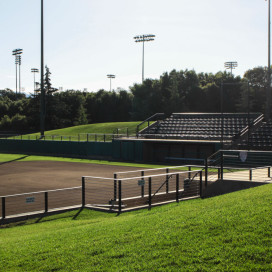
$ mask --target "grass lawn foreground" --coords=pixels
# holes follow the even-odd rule
[[[199,199],[166,205],[160,207],[118,215],[85,210],[81,212],[76,211],[40,219],[23,222],[16,226],[12,225],[0,229],[0,252],[1,260],[0,271],[272,271],[272,222],[271,218],[272,206],[272,184],[207,199]]]

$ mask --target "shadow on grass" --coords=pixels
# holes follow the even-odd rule
[[[43,214],[39,216],[36,216],[32,218],[28,217],[24,219],[17,221],[12,222],[8,222],[2,219],[0,219],[0,229],[9,228],[20,226],[30,225],[48,222],[55,221],[59,220],[64,219],[70,218],[72,220],[76,219],[79,215],[83,209],[82,208],[79,210],[74,211],[77,213],[73,213],[73,211],[65,212],[61,212],[54,214],[49,215],[47,214]]]
[[[4,162],[2,162],[1,161],[0,166],[4,164],[12,163],[13,162],[22,160],[28,157],[29,157],[29,155],[25,155],[25,156],[12,160]]]
[[[85,208],[80,208],[77,213],[73,216],[72,220],[76,220],[77,218],[83,210]]]

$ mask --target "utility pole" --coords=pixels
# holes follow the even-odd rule
[[[271,40],[270,36],[271,28],[271,18],[270,20],[271,14],[271,9],[270,0],[268,0],[268,68],[267,81],[266,102],[266,118],[269,119],[271,118],[271,69],[270,54]]]
[[[45,97],[44,82],[43,78],[44,74],[44,35],[43,22],[43,0],[41,0],[41,70],[41,82],[40,84],[41,88],[40,107],[40,130],[41,138],[44,137],[45,127]]]

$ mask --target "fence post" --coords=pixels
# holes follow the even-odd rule
[[[141,196],[144,197],[144,195],[145,189],[143,184],[141,187],[140,185],[141,189]],[[141,171],[141,176],[143,179],[144,175],[144,171]]]
[[[104,142],[106,142],[106,135],[104,133]]]
[[[121,182],[121,180],[119,180],[118,183],[118,193],[119,203],[118,208],[119,214],[121,213],[122,209],[122,189],[121,185],[122,187]]]
[[[270,173],[271,170],[269,166],[268,169],[268,177],[271,177],[271,171]]]
[[[117,197],[117,174],[114,174],[114,201],[116,201]]]
[[[44,198],[45,202],[45,213],[49,212],[48,211],[48,192],[45,192],[45,196],[44,194],[45,200]]]
[[[87,132],[87,142],[89,142],[89,134]]]
[[[86,203],[84,202],[86,202],[85,199],[85,188],[86,190],[85,185],[85,177],[82,177],[82,208],[84,208]]]
[[[166,179],[166,193],[170,192],[169,191],[169,177],[168,172],[169,174],[169,168],[166,168],[166,174],[167,172]]]
[[[5,219],[6,215],[5,202],[5,197],[2,197],[2,219]]]
[[[223,180],[223,174],[224,164],[224,160],[223,151],[221,151],[221,180]]]
[[[209,160],[205,159],[205,188],[207,188],[208,182],[208,161]]]
[[[151,209],[152,205],[152,195],[151,197],[152,191],[152,179],[153,178],[149,177],[149,198],[148,202],[149,206],[149,211]]]
[[[177,174],[176,177],[176,201],[178,204],[179,200],[179,174]]]
[[[80,134],[78,134],[78,142],[80,142]]]
[[[188,169],[189,173],[188,171],[188,178],[191,179],[191,166],[189,166]]]
[[[200,187],[200,197],[202,197],[202,171],[200,171],[200,182],[199,187],[200,185],[199,189]]]
[[[250,169],[249,172],[249,180],[252,181],[252,169]]]

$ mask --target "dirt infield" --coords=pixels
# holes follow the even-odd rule
[[[123,171],[129,171],[139,169],[139,168],[120,166],[104,165],[81,163],[65,162],[43,161],[34,161],[32,162],[13,162],[0,164],[0,196],[12,194],[32,192],[46,190],[50,190],[70,187],[79,186],[81,185],[81,176],[97,176],[113,178],[114,172]]]
[[[122,205],[122,208],[132,208],[136,206],[150,205],[148,201],[151,203],[151,194],[153,203],[167,201],[175,201],[178,192],[179,198],[190,197],[199,195],[199,181],[191,182],[190,186],[184,187],[184,180],[188,177],[188,173],[176,173],[176,167],[166,169],[164,168],[142,172],[143,168],[82,163],[43,161],[26,162],[18,161],[0,164],[0,196],[7,196],[0,199],[0,218],[16,217],[36,213],[41,214],[45,212],[68,208],[80,207],[84,201],[85,206],[103,209],[117,209],[117,204]],[[118,173],[118,182],[114,182],[114,173],[132,171],[134,173]],[[84,185],[82,188],[82,176],[93,176],[85,179]],[[143,180],[141,174],[146,174]],[[122,204],[117,201],[122,198]]]

